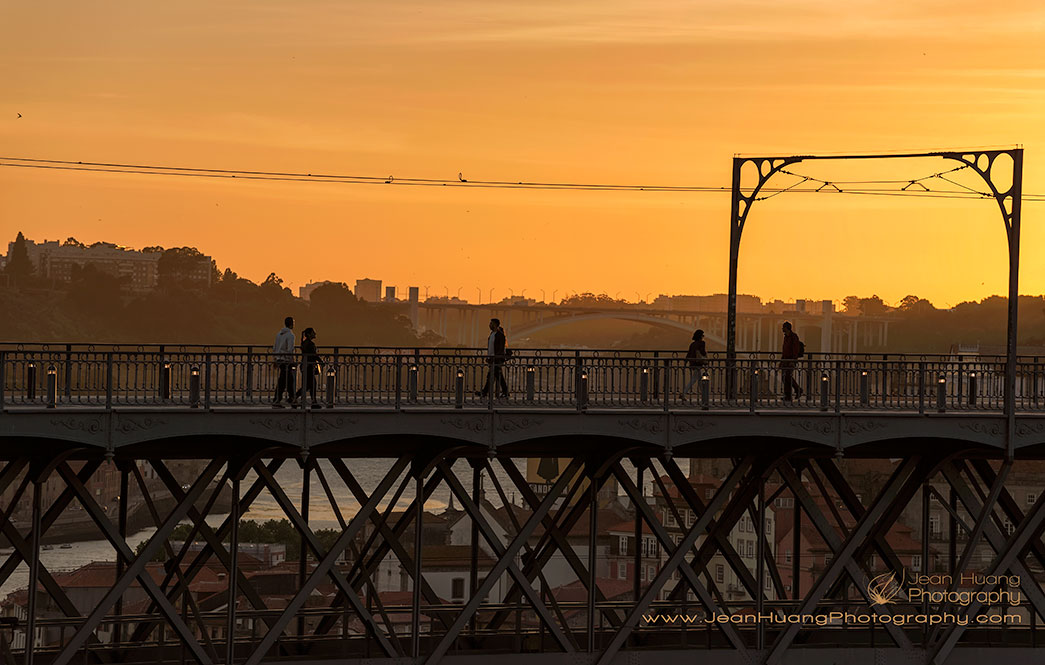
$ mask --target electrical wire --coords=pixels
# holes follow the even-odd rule
[[[556,191],[615,191],[679,193],[722,193],[732,191],[730,186],[683,186],[531,181],[472,180],[459,175],[457,180],[447,179],[319,173],[201,168],[160,165],[59,160],[13,157],[0,157],[0,167],[119,174],[207,178],[284,182],[304,182],[338,184],[355,184],[496,189],[522,189]],[[832,193],[852,195],[868,195],[963,199],[994,198],[991,194],[974,189],[944,176],[968,167],[965,165],[914,179],[830,181],[781,169],[780,173],[800,178],[800,182],[784,187],[765,187],[760,190],[769,194],[756,200],[765,200],[783,193]],[[941,180],[961,189],[931,189],[924,183],[933,179]],[[1023,201],[1045,202],[1045,194],[1024,194]],[[848,185],[901,185],[905,186],[899,189],[864,187],[848,187]],[[817,188],[801,188],[807,182],[820,183]],[[922,190],[907,189],[917,184]]]

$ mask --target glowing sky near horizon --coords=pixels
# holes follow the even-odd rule
[[[1041,2],[887,1],[649,0],[351,3],[315,0],[154,3],[21,3],[0,1],[0,152],[7,156],[245,169],[473,179],[728,185],[733,153],[851,152],[1021,144],[1026,148],[1025,192],[1045,194],[1045,7]],[[729,197],[725,194],[549,192],[245,182],[37,171],[0,168],[0,242],[22,230],[33,239],[108,240],[132,247],[193,245],[255,281],[275,270],[291,287],[322,278],[352,283],[363,276],[476,300],[522,293],[535,296],[591,291],[633,300],[659,294],[723,292],[727,282]],[[994,202],[793,194],[758,203],[742,243],[740,290],[767,298],[833,298],[874,293],[893,303],[912,292],[944,305],[1006,291],[1005,238]],[[911,178],[950,168],[941,161],[810,164],[797,170],[829,179]],[[1045,202],[1024,204],[1021,292],[1045,294]]]

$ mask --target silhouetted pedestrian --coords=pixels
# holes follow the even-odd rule
[[[704,331],[701,329],[697,329],[692,336],[692,341],[687,352],[686,357],[689,366],[690,376],[688,381],[680,396],[681,399],[685,399],[692,389],[695,384],[702,377],[707,358],[706,344],[704,340]]]
[[[801,399],[803,391],[794,377],[795,361],[802,356],[804,346],[799,337],[792,329],[792,324],[786,321],[782,324],[783,342],[780,367],[782,372],[782,379],[784,391],[784,401],[792,401],[792,389],[797,398]]]
[[[322,362],[319,356],[315,342],[317,334],[313,327],[308,327],[303,331],[300,345],[302,358],[302,366],[304,374],[303,385],[300,394],[301,402],[304,403],[306,392],[311,396],[311,407],[315,409],[323,408],[317,399],[316,392],[317,376],[322,367]]]
[[[489,393],[492,384],[496,381],[500,389],[500,397],[508,399],[508,387],[503,371],[503,366],[507,357],[506,348],[506,336],[498,318],[492,318],[489,324],[490,334],[488,338],[487,361],[490,367],[483,389],[475,393],[479,396],[486,397]]]
[[[291,406],[297,406],[295,398],[295,391],[293,378],[295,339],[293,331],[294,319],[288,316],[284,322],[284,326],[277,334],[273,348],[274,359],[278,372],[277,384],[272,406],[276,408],[283,408],[282,402],[284,391],[287,395],[288,401]]]

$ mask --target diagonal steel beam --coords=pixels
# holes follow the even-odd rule
[[[18,476],[21,471],[25,469],[28,464],[28,458],[18,458],[5,464],[2,471],[0,471],[0,494],[1,496]],[[12,501],[11,508],[13,509],[16,501]]]
[[[971,561],[975,550],[979,544],[985,528],[991,526],[998,498],[1013,463],[1011,459],[1006,459],[1002,465],[1002,471],[995,479],[987,496],[978,510],[974,511],[971,507],[979,502],[965,505],[970,514],[977,514],[977,518],[973,523],[973,529],[970,533],[957,567],[952,573],[951,591],[957,588],[955,580],[963,574]],[[960,481],[960,477],[955,478],[955,474],[948,474],[944,472],[949,481],[956,480]],[[945,465],[952,468],[952,465]]]
[[[468,494],[445,461],[440,461],[437,466],[451,491],[457,496],[468,515],[478,527],[481,533],[499,558],[505,557],[505,548]],[[516,581],[530,602],[533,609],[544,622],[565,653],[574,653],[575,649],[542,601],[538,593],[524,576],[512,559],[508,559],[507,571]]]
[[[600,655],[596,665],[609,665],[632,632],[665,583],[675,571],[681,569],[691,583],[695,591],[710,611],[715,606],[688,563],[684,564],[686,555],[707,530],[713,515],[717,513],[729,502],[735,488],[753,466],[753,457],[747,457],[737,464],[721,485],[708,505],[706,511],[694,523],[676,548],[670,540],[645,501],[635,501],[636,508],[644,512],[647,523],[661,539],[666,539],[665,550],[673,548],[668,559],[626,618],[623,627],[615,633],[610,642]],[[741,655],[746,654],[746,647],[734,627],[728,624],[721,624],[720,628]],[[641,494],[622,471],[618,462],[613,471],[619,482],[626,485],[625,491],[631,494]]]
[[[834,558],[840,557],[844,542],[836,530],[832,528],[823,512],[802,484],[800,477],[786,465],[782,465],[777,471],[790,487],[797,504],[801,506],[831,551]],[[866,581],[869,577],[853,558],[849,558],[844,562],[845,569],[861,594],[875,613],[881,615],[891,615],[886,606],[873,604],[867,590]],[[890,622],[884,624],[886,630],[897,646],[903,649],[913,648],[910,640],[901,628]]]
[[[760,484],[749,479],[738,488],[736,493],[721,511],[715,520],[714,527],[709,526],[707,536],[700,546],[695,548],[695,554],[688,563],[696,570],[706,569],[708,564],[717,552],[717,536],[731,532],[757,495]],[[787,455],[771,460],[756,459],[751,472],[752,476],[766,474],[787,459]],[[677,601],[681,599],[684,587],[680,585],[674,588],[669,595],[669,599]],[[733,464],[738,465],[741,460],[734,457]]]
[[[587,590],[589,583],[589,574],[586,564],[582,562],[551,515],[549,513],[542,522],[543,528],[555,542],[567,563]],[[533,508],[539,505],[540,499],[515,465],[508,462],[502,466],[525,502]],[[492,466],[487,462],[485,466],[490,478],[504,505],[509,505],[500,482],[494,473]],[[603,614],[608,617],[610,624],[615,627],[620,625],[620,619],[615,611],[603,609]],[[510,509],[506,512],[517,531],[519,526],[514,512]],[[601,602],[607,600],[596,584],[596,601]],[[527,556],[531,558],[535,555],[535,551],[527,544]],[[535,571],[543,580],[544,572],[539,566]],[[606,481],[604,479],[597,482],[599,487]],[[552,596],[552,601],[557,607],[557,602]]]
[[[75,497],[75,492],[67,486],[52,503],[50,508],[43,515],[41,521],[41,536],[49,529]],[[0,585],[7,581],[10,575],[24,560],[19,550],[16,549],[0,567]],[[86,482],[102,462],[93,460],[85,463],[78,473],[82,481]],[[26,536],[31,539],[32,531]]]
[[[1032,540],[1040,538],[1040,534],[1045,522],[1045,494],[1042,494],[1001,551],[999,551],[986,575],[998,575],[1011,568],[1021,554],[1029,545]],[[954,625],[931,655],[930,662],[934,665],[944,665],[965,630],[964,626]],[[965,616],[971,618],[977,615],[983,606],[981,602],[973,601],[966,608]],[[984,584],[977,590],[981,592],[990,591],[991,584]]]
[[[181,549],[173,559],[165,564],[166,572],[160,586],[165,592],[168,599],[172,602],[186,593],[188,586],[212,554],[210,546],[206,544],[183,571],[182,562],[188,555],[199,531],[199,523],[194,523]],[[221,489],[229,478],[227,468],[209,496],[201,515],[209,515],[221,493]],[[252,486],[240,501],[240,513],[245,513],[249,506],[262,490],[264,484],[257,478]],[[131,638],[132,642],[143,642],[155,627],[152,623],[142,623],[136,628]],[[215,533],[220,541],[231,528],[231,520],[227,516]],[[161,459],[149,458],[148,463],[155,469],[167,468]],[[273,472],[282,465],[282,460],[277,459],[269,462]],[[156,611],[157,605],[151,602],[146,614],[151,614]],[[170,589],[171,582],[175,582],[174,588]]]
[[[972,527],[958,511],[950,505],[950,503],[935,487],[929,486],[930,495],[935,497],[940,506],[966,534],[971,533]],[[1017,523],[1023,519],[1023,514],[1021,510],[1016,513],[1019,516],[1012,522]]]
[[[120,542],[116,528],[109,522],[86,489],[64,463],[58,468],[66,482],[76,487],[81,503],[91,516],[103,518],[95,520],[113,544],[123,551],[126,560],[131,561],[120,580],[116,581],[84,622],[75,632],[54,660],[51,665],[67,665],[78,650],[102,621],[116,601],[136,579],[140,579],[143,587],[153,598],[198,662],[202,665],[209,665],[211,661],[176,611],[146,571],[146,566],[188,511],[189,505],[197,501],[224,462],[215,458],[194,482],[184,500],[176,506],[164,523],[154,534],[136,558],[124,542]]]
[[[861,519],[867,510],[834,462],[828,459],[818,459],[817,464],[830,485],[836,492],[851,515],[857,520]],[[904,570],[904,564],[887,541],[887,528],[884,532],[880,531],[872,536],[871,545],[881,557],[883,562],[890,566],[892,570]],[[858,550],[854,558],[861,562],[867,559],[866,552],[867,546],[863,545]],[[894,521],[890,518],[884,518],[883,522],[891,526]],[[809,471],[816,478],[815,470],[810,466]]]
[[[39,577],[39,583],[43,586],[47,593],[66,617],[81,617],[80,613],[65,592],[42,563],[38,562],[37,573]],[[18,555],[22,560],[31,561],[33,547],[30,542],[24,539],[8,518],[9,511],[4,511],[0,516],[0,531],[6,538],[15,551],[11,556]],[[12,509],[21,498],[28,483],[23,481],[18,491],[12,496]],[[28,473],[24,480],[30,480]]]
[[[613,467],[612,472],[639,513],[669,555],[668,559],[626,620],[624,626],[616,635],[599,659],[599,663],[607,663],[625,641],[641,615],[656,597],[667,578],[677,570],[681,572],[708,613],[715,615],[721,612],[710,592],[704,586],[690,564],[685,560],[685,556],[705,530],[710,528],[712,517],[728,500],[732,488],[747,471],[752,461],[747,459],[740,463],[723,483],[723,488],[731,488],[725,491],[721,488],[713,498],[708,510],[704,511],[677,546],[660,523],[656,515],[643,498],[640,489],[636,487],[618,463]],[[734,626],[727,624],[716,624],[738,652],[746,653],[746,646]]]
[[[393,535],[386,521],[375,515],[371,515],[371,521],[389,544],[399,561],[404,570],[413,570],[413,558],[399,538]],[[329,461],[359,504],[365,503],[368,497],[365,491],[341,459],[332,457]],[[427,603],[433,605],[439,604],[439,598],[430,585],[422,576],[419,588],[422,595]],[[439,617],[446,629],[450,626],[449,622],[440,613]],[[370,575],[363,576],[363,581],[370,581]],[[321,483],[325,483],[325,477],[321,477]]]
[[[1018,524],[1026,516],[1008,489],[1003,487],[1002,491],[999,497],[999,503],[1009,521],[1013,524]],[[986,459],[974,459],[969,462],[987,484],[994,483],[995,473]],[[1045,568],[1045,544],[1039,539],[1034,539],[1031,545],[1031,550],[1040,567]]]
[[[206,522],[205,517],[193,505],[188,512],[188,517],[193,523],[223,567],[230,571],[232,567],[230,552]],[[268,624],[268,618],[264,611],[268,609],[264,601],[241,570],[236,570],[237,591],[245,596],[254,608],[263,612],[258,617],[264,623]],[[173,475],[164,464],[155,471],[176,502],[184,497],[184,492]],[[147,489],[139,471],[135,465],[135,475],[144,495],[147,495]],[[230,470],[226,468],[226,476]],[[236,499],[235,504],[241,503]],[[170,558],[174,558],[173,552]],[[239,510],[238,504],[235,508]]]
[[[364,576],[365,593],[367,598],[374,603],[397,653],[402,653],[403,649],[391,618],[381,601],[378,591],[372,580],[371,576]],[[344,518],[330,485],[320,464],[314,464],[314,470],[341,530],[347,528],[348,524]],[[362,554],[355,542],[350,542],[348,549],[355,562],[361,558]],[[373,630],[367,625],[368,632],[372,634]],[[359,503],[365,503],[365,499]]]
[[[717,522],[713,516],[708,528],[713,531],[715,540],[724,559],[740,580],[751,598],[756,598],[758,585],[751,572],[742,561],[738,553],[726,534],[716,528]],[[687,503],[696,513],[703,514],[706,510],[706,505],[699,497],[673,458],[669,460],[662,460],[662,464],[669,477]],[[684,522],[675,507],[674,502],[669,500],[667,488],[658,474],[652,473],[653,478],[660,488],[663,495],[674,512],[676,520],[681,526]]]
[[[161,527],[163,520],[158,511],[141,474],[136,464],[132,464],[135,477],[141,491],[142,495],[155,527]],[[197,602],[191,594],[186,594],[183,598],[183,604],[187,605],[199,627],[205,624]],[[204,645],[215,661],[217,659],[217,651],[209,632],[205,629],[201,631],[204,641]],[[175,554],[169,540],[165,540],[162,546],[169,560],[174,559]],[[173,568],[175,574],[181,582],[184,577],[179,569]],[[224,482],[225,475],[218,484],[219,488]],[[156,603],[152,605],[159,607]]]
[[[536,528],[577,472],[582,463],[579,458],[574,458],[551,488],[543,501],[526,522],[522,529],[505,549],[503,554],[489,572],[484,580],[473,593],[469,601],[458,615],[451,628],[441,639],[425,661],[425,665],[436,665],[441,659],[482,602]]]
[[[943,467],[942,472],[944,476],[970,514],[982,513],[984,506],[976,495],[962,479],[955,464],[948,464]],[[993,521],[981,518],[981,521],[988,523],[982,525],[983,534],[992,548],[996,553],[1000,553],[1005,549],[1007,537]],[[1021,588],[1031,602],[1039,616],[1045,616],[1045,593],[1038,584],[1033,583]],[[1010,567],[1012,574],[1017,576],[1021,579],[1035,580],[1031,572],[1018,556]],[[954,575],[955,579],[960,575],[959,571]]]
[[[355,561],[346,573],[353,589],[361,589],[365,579],[371,576],[392,549],[387,539],[383,539],[379,530],[375,528],[360,550],[362,554],[366,555],[378,539],[382,537],[382,542],[366,560],[361,558]],[[405,475],[401,483],[383,511],[380,521],[385,524],[394,510],[411,479],[409,475]],[[417,499],[416,496],[392,529],[392,533],[397,540],[402,535],[412,522],[411,511],[415,511]],[[338,619],[332,616],[325,616],[319,622],[314,634],[318,635],[327,633],[333,628]],[[425,486],[421,500],[426,501],[438,485],[438,479],[429,479]],[[329,607],[336,607],[346,602],[345,594],[339,588]]]
[[[410,462],[410,458],[402,457],[395,462],[367,501],[342,532],[328,552],[324,552],[319,541],[275,480],[261,464],[255,464],[255,472],[266,479],[266,484],[283,510],[303,535],[319,560],[310,575],[247,660],[245,665],[258,665],[289,623],[297,614],[313,591],[325,577],[330,576],[341,589],[346,598],[358,615],[366,622],[377,625],[372,616],[361,602],[343,574],[334,567],[335,561],[363,527],[393,484]],[[384,635],[375,630],[375,637],[388,657],[397,657],[394,648]]]
[[[544,595],[561,626],[568,626],[569,622],[562,610],[558,601],[552,593],[546,593],[550,586],[543,570],[538,569],[536,577],[546,592]],[[484,460],[482,468],[486,470],[503,506],[507,507],[512,505],[488,461]],[[521,526],[513,510],[509,509],[505,512],[515,532],[520,530]],[[533,550],[527,542],[523,548],[521,558],[533,557]],[[604,614],[608,614],[615,627],[620,622],[614,611],[604,611]],[[576,651],[578,646],[571,630],[567,635]],[[478,584],[477,571],[470,584],[470,588],[475,588]],[[474,620],[471,630],[474,636],[476,629]],[[476,535],[474,542],[478,541],[478,527],[475,527]],[[603,599],[603,596],[596,585],[599,599]],[[473,496],[478,496],[478,491],[473,489]],[[570,552],[576,557],[576,553],[570,548]],[[583,577],[587,578],[586,568]],[[477,486],[473,483],[473,488]],[[579,574],[578,579],[582,579]]]
[[[883,488],[863,518],[850,533],[836,556],[807,594],[797,614],[811,614],[843,571],[860,544],[864,542],[874,529],[878,520],[884,515],[889,507],[913,481],[916,487],[920,486],[925,472],[916,473],[922,465],[918,458],[909,458],[903,461]],[[790,624],[779,636],[766,656],[764,662],[768,665],[776,665],[781,662],[785,652],[801,629],[800,624]]]
[[[550,519],[552,524],[557,526],[561,533],[570,531],[573,527],[585,514],[590,500],[590,493],[580,493],[583,483],[577,481],[566,492],[566,497],[561,506],[554,514],[550,511],[544,514],[540,523],[547,524]],[[532,548],[533,555],[523,560],[523,572],[529,580],[535,579],[538,573],[559,550],[556,546],[557,540],[546,528]],[[486,630],[497,630],[508,618],[513,610],[506,608],[496,612],[486,625]],[[516,602],[522,592],[513,581],[502,602],[506,606]],[[511,460],[502,458],[501,465],[508,472],[510,466],[514,464]],[[606,476],[602,476],[595,481],[600,484],[605,481]],[[531,510],[536,510],[540,504],[531,504]]]

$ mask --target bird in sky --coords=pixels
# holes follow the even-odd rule
[[[22,118],[22,114],[21,113],[17,113],[17,118]]]

